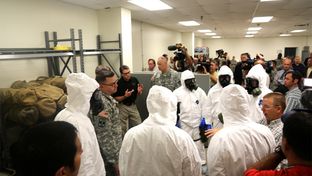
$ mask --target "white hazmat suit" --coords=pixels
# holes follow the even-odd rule
[[[224,127],[212,137],[209,145],[207,154],[208,160],[208,175],[215,176],[238,176],[243,175],[243,173],[249,166],[267,155],[273,151],[276,144],[272,133],[266,126],[258,124],[252,121],[249,116],[249,96],[246,90],[239,85],[232,84],[223,88],[220,98],[220,107],[223,114],[224,122]]]
[[[175,126],[176,118],[176,98],[170,90],[161,86],[153,86],[149,91],[147,99],[147,107],[149,114],[148,118],[141,124],[130,129],[125,135],[119,155],[119,167],[121,176],[140,176],[144,175],[149,176],[200,176],[201,174],[201,168],[200,157],[194,143],[188,134]]]
[[[178,103],[180,103],[180,112],[179,114],[180,118],[181,128],[185,131],[191,136],[193,140],[198,140],[195,142],[199,151],[199,153],[202,159],[202,164],[206,163],[205,158],[204,144],[199,140],[198,139],[200,138],[199,131],[199,126],[201,119],[204,115],[203,113],[204,105],[206,99],[206,95],[204,91],[199,87],[195,90],[190,91],[186,86],[185,84],[185,80],[195,78],[194,73],[188,70],[185,71],[181,73],[181,86],[172,92],[176,95]]]
[[[219,99],[222,90],[223,88],[220,83],[218,78],[218,80],[217,83],[208,91],[206,103],[205,108],[205,114],[207,114],[207,122],[213,125],[214,128],[220,128],[223,126],[219,119],[218,120],[218,116],[221,112],[220,107],[219,109],[220,97]],[[218,76],[225,75],[229,75],[231,80],[230,82],[231,84],[234,83],[233,77],[233,73],[231,69],[227,66],[225,65],[221,67],[218,73]]]
[[[267,94],[272,92],[273,91],[269,89],[266,84],[267,82],[267,74],[265,70],[261,64],[257,64],[251,68],[246,76],[246,78],[250,78],[257,79],[259,82],[259,87],[261,91],[261,94],[257,96],[255,96],[251,95],[251,101],[254,106],[250,108],[251,112],[250,110],[251,115],[249,116],[254,120],[252,121],[258,122],[263,119],[265,118],[265,117],[262,110],[262,103],[263,97]]]
[[[90,105],[89,101],[93,93],[100,85],[93,79],[83,73],[71,73],[65,81],[66,86],[68,94],[67,99],[66,108],[57,114],[54,121],[64,121],[68,122],[72,124],[77,128],[79,137],[81,142],[83,152],[81,156],[81,163],[79,171],[78,176],[105,176],[106,174],[103,160],[101,156],[99,146],[95,132],[94,127],[91,122],[87,115],[89,111]]]

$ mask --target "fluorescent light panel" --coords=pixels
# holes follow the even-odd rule
[[[201,25],[195,21],[180,21],[179,24],[186,26],[196,26]]]
[[[216,35],[216,33],[205,33],[205,35],[212,36]]]
[[[290,36],[292,35],[290,34],[280,34],[279,36],[283,37]]]
[[[173,8],[163,2],[159,0],[130,0],[127,2],[129,2],[136,5],[148,10],[153,11],[162,10],[171,9]]]
[[[307,30],[305,29],[301,29],[297,30],[289,31],[292,33],[296,33],[305,32]]]
[[[247,31],[246,34],[257,34],[259,32],[257,31]]]
[[[250,38],[255,36],[254,35],[245,35],[246,38]]]
[[[204,33],[208,33],[212,32],[212,31],[208,29],[205,29],[201,30],[196,30],[199,32]]]
[[[269,2],[280,1],[282,0],[260,0],[260,2]]]
[[[213,36],[210,38],[221,38],[221,36]]]
[[[248,31],[254,31],[261,30],[263,28],[261,27],[250,27],[249,26]]]
[[[252,23],[263,23],[271,21],[271,18],[272,20],[273,16],[264,16],[262,17],[255,17],[252,19]]]

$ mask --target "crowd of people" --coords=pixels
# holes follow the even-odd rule
[[[258,53],[253,61],[248,53],[241,54],[241,60],[234,67],[228,58],[211,60],[207,71],[206,64],[197,64],[206,61],[191,57],[185,53],[187,64],[186,69],[181,73],[170,67],[170,60],[167,55],[160,56],[156,61],[148,58],[148,71],[154,72],[151,77],[151,83],[152,87],[148,90],[144,90],[144,86],[136,77],[132,76],[130,68],[124,64],[120,68],[120,78],[107,66],[99,65],[95,70],[95,80],[83,73],[70,73],[65,82],[68,95],[66,108],[57,114],[55,121],[35,126],[29,129],[12,148],[13,163],[18,175],[48,175],[54,176],[69,175],[94,176],[105,175],[109,176],[166,175],[170,176],[183,175],[199,176],[204,175],[244,175],[248,176],[259,175],[312,175],[312,89],[306,88],[302,83],[302,78],[312,78],[312,52],[307,60],[307,65],[302,65],[300,57],[291,58],[285,57],[266,63],[263,55]],[[202,67],[210,75],[212,86],[207,93],[197,85],[194,73]],[[137,97],[141,95],[143,91],[148,91],[146,103],[149,116],[142,123],[136,102]],[[200,135],[199,126],[202,121],[211,126],[205,129],[204,135]],[[40,168],[34,170],[33,165]]]

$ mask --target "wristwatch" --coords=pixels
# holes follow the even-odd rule
[[[282,150],[282,149],[281,145],[279,145],[274,149],[274,153],[278,154],[280,157],[285,158],[286,158]]]

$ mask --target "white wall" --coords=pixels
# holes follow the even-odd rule
[[[145,23],[140,22],[132,19],[132,36],[133,42],[132,40],[133,50],[133,65],[134,71],[141,71],[142,69],[147,67],[147,60],[150,58],[158,59],[158,57],[165,53],[172,57],[174,52],[166,50],[168,46],[182,41],[182,37],[180,32],[177,32]]]
[[[182,35],[182,43],[188,50],[188,54],[192,56],[194,56],[194,41],[195,43],[194,33],[192,32],[183,32]]]
[[[123,8],[112,8],[110,9],[106,9],[98,10],[99,30],[101,37],[101,41],[114,41],[118,40],[118,34],[121,33],[122,35],[122,50],[123,64],[127,65],[131,68],[133,67],[132,54],[132,34],[131,29],[132,31],[131,18],[131,11]],[[120,58],[118,54],[105,54],[105,56],[109,56],[107,58],[115,71],[119,74]],[[118,48],[119,43],[103,43],[101,48]],[[102,64],[107,64],[106,61]]]
[[[312,48],[312,37],[306,38],[308,37],[276,37],[274,38],[253,38],[231,39],[204,39],[203,46],[208,47],[210,52],[210,57],[217,57],[215,50],[222,49],[229,54],[231,59],[233,55],[238,61],[240,58],[240,54],[246,52],[250,53],[251,57],[255,57],[256,53],[260,53],[264,54],[265,58],[269,60],[276,59],[278,52],[281,51],[284,56],[284,47],[297,47],[297,55],[301,56],[301,52],[304,46],[310,46],[310,52]]]
[[[204,46],[203,43],[203,39],[196,37],[195,38],[195,42],[194,47],[200,47]]]
[[[45,48],[44,31],[56,31],[58,34],[58,38],[69,38],[69,32],[70,28],[74,28],[77,36],[77,30],[82,28],[83,38],[83,44],[85,49],[96,48],[96,36],[98,33],[98,24],[96,11],[71,4],[62,3],[58,1],[52,0],[0,0],[0,20],[1,24],[0,37],[0,48]],[[27,59],[23,60],[0,60],[0,87],[9,87],[14,80],[31,80],[36,78],[39,76],[46,76],[48,75],[46,59]],[[85,72],[92,77],[94,76],[94,69],[97,64],[97,59],[92,57],[85,57]]]

